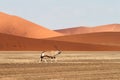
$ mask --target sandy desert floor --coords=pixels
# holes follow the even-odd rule
[[[56,58],[58,59],[56,63],[39,63],[39,59],[40,51],[1,51],[0,54],[0,80],[120,80],[120,51],[81,51],[65,51],[60,55]]]

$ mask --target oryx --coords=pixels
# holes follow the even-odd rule
[[[49,62],[47,61],[51,62],[55,61],[54,62],[58,60],[56,60],[56,56],[57,56],[62,53],[61,52],[56,46],[54,47],[58,50],[52,51],[44,51],[41,53],[39,63],[40,61],[43,62]]]

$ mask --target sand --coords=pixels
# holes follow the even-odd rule
[[[10,51],[25,51],[23,50],[28,51],[43,50],[58,50],[53,46],[57,46],[60,50],[71,51],[102,51],[109,50],[111,51],[120,50],[120,46],[103,45],[94,44],[80,43],[65,41],[48,40],[42,39],[37,39],[22,37],[10,35],[4,34],[1,33],[0,36],[1,40],[0,38],[0,50],[3,51],[7,51],[5,50]]]
[[[120,39],[119,35],[120,37],[120,32],[96,32],[98,33],[93,33],[79,34],[69,35],[57,37],[51,38],[47,38],[50,40],[65,41],[71,42],[82,43],[94,44],[107,45],[116,46],[120,46]]]
[[[23,37],[34,38],[40,38],[38,39],[42,38],[46,38],[50,37],[61,36],[62,34],[48,29],[40,25],[38,25],[34,23],[19,17],[18,16],[10,15],[0,12],[0,19],[1,17],[0,24],[0,33],[2,33],[14,35]]]
[[[62,29],[56,30],[55,31],[65,34],[65,35],[78,34],[92,33],[99,32],[120,32],[120,24],[106,24],[108,25],[104,25],[89,27],[83,26],[71,28]]]
[[[60,55],[57,57],[58,61],[57,63],[38,63],[40,52],[38,51],[25,51],[21,52],[19,51],[17,52],[13,51],[9,52],[5,51],[6,52],[0,52],[0,80],[42,80],[40,79],[45,80],[119,80],[120,78],[120,56],[119,51],[111,52],[105,51],[92,51],[78,52],[70,51],[64,52]]]

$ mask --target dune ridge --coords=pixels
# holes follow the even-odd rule
[[[25,37],[34,38],[46,38],[50,37],[61,36],[62,34],[48,29],[42,26],[36,24],[24,19],[17,16],[11,15],[5,14],[7,13],[0,12],[0,19],[1,17],[0,22],[0,33],[2,33],[14,35]]]
[[[94,28],[81,27],[65,29],[62,29],[63,32],[59,32],[61,30],[55,30],[56,31],[51,30],[48,29],[42,26],[36,24],[24,19],[17,16],[7,14],[0,12],[0,47],[0,51],[19,51],[26,51],[45,50],[56,50],[55,45],[61,50],[70,51],[108,51],[113,51],[120,50],[120,38],[118,37],[120,34],[120,24],[113,24],[101,26],[93,27]]]
[[[93,27],[95,26],[91,27],[84,27],[86,26],[76,27],[70,28],[55,30],[56,31],[67,35],[76,34],[82,34],[89,33],[102,32],[120,32],[120,24],[109,24],[105,25],[97,26]]]

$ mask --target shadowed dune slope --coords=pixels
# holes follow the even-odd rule
[[[94,44],[78,43],[71,42],[61,41],[48,40],[40,39],[36,39],[21,37],[11,35],[0,33],[0,50],[3,51],[14,51],[12,50],[17,51],[27,51],[42,50],[57,50],[54,47],[55,44],[60,50],[73,51],[103,51],[110,50],[108,51],[120,50],[120,46],[114,46],[98,45]]]
[[[96,44],[107,45],[111,45],[120,46],[120,39],[119,35],[120,37],[120,32],[99,32],[97,33],[80,34],[70,35],[58,37],[53,38],[49,38],[49,40],[66,41],[71,42],[81,43]]]
[[[81,27],[69,28],[65,29],[55,30],[56,31],[67,35],[76,34],[82,34],[89,33],[102,32],[120,32],[120,24],[108,24],[110,25],[105,25],[93,27]]]
[[[24,37],[35,38],[46,38],[50,37],[61,36],[62,34],[48,29],[42,26],[40,26],[31,22],[16,16],[9,15],[4,13],[0,12],[0,33],[10,34]]]
[[[80,34],[84,33],[89,32],[89,29],[86,27],[76,27],[74,28],[68,28],[64,29],[54,30],[57,32],[62,33],[66,35],[76,34]]]

